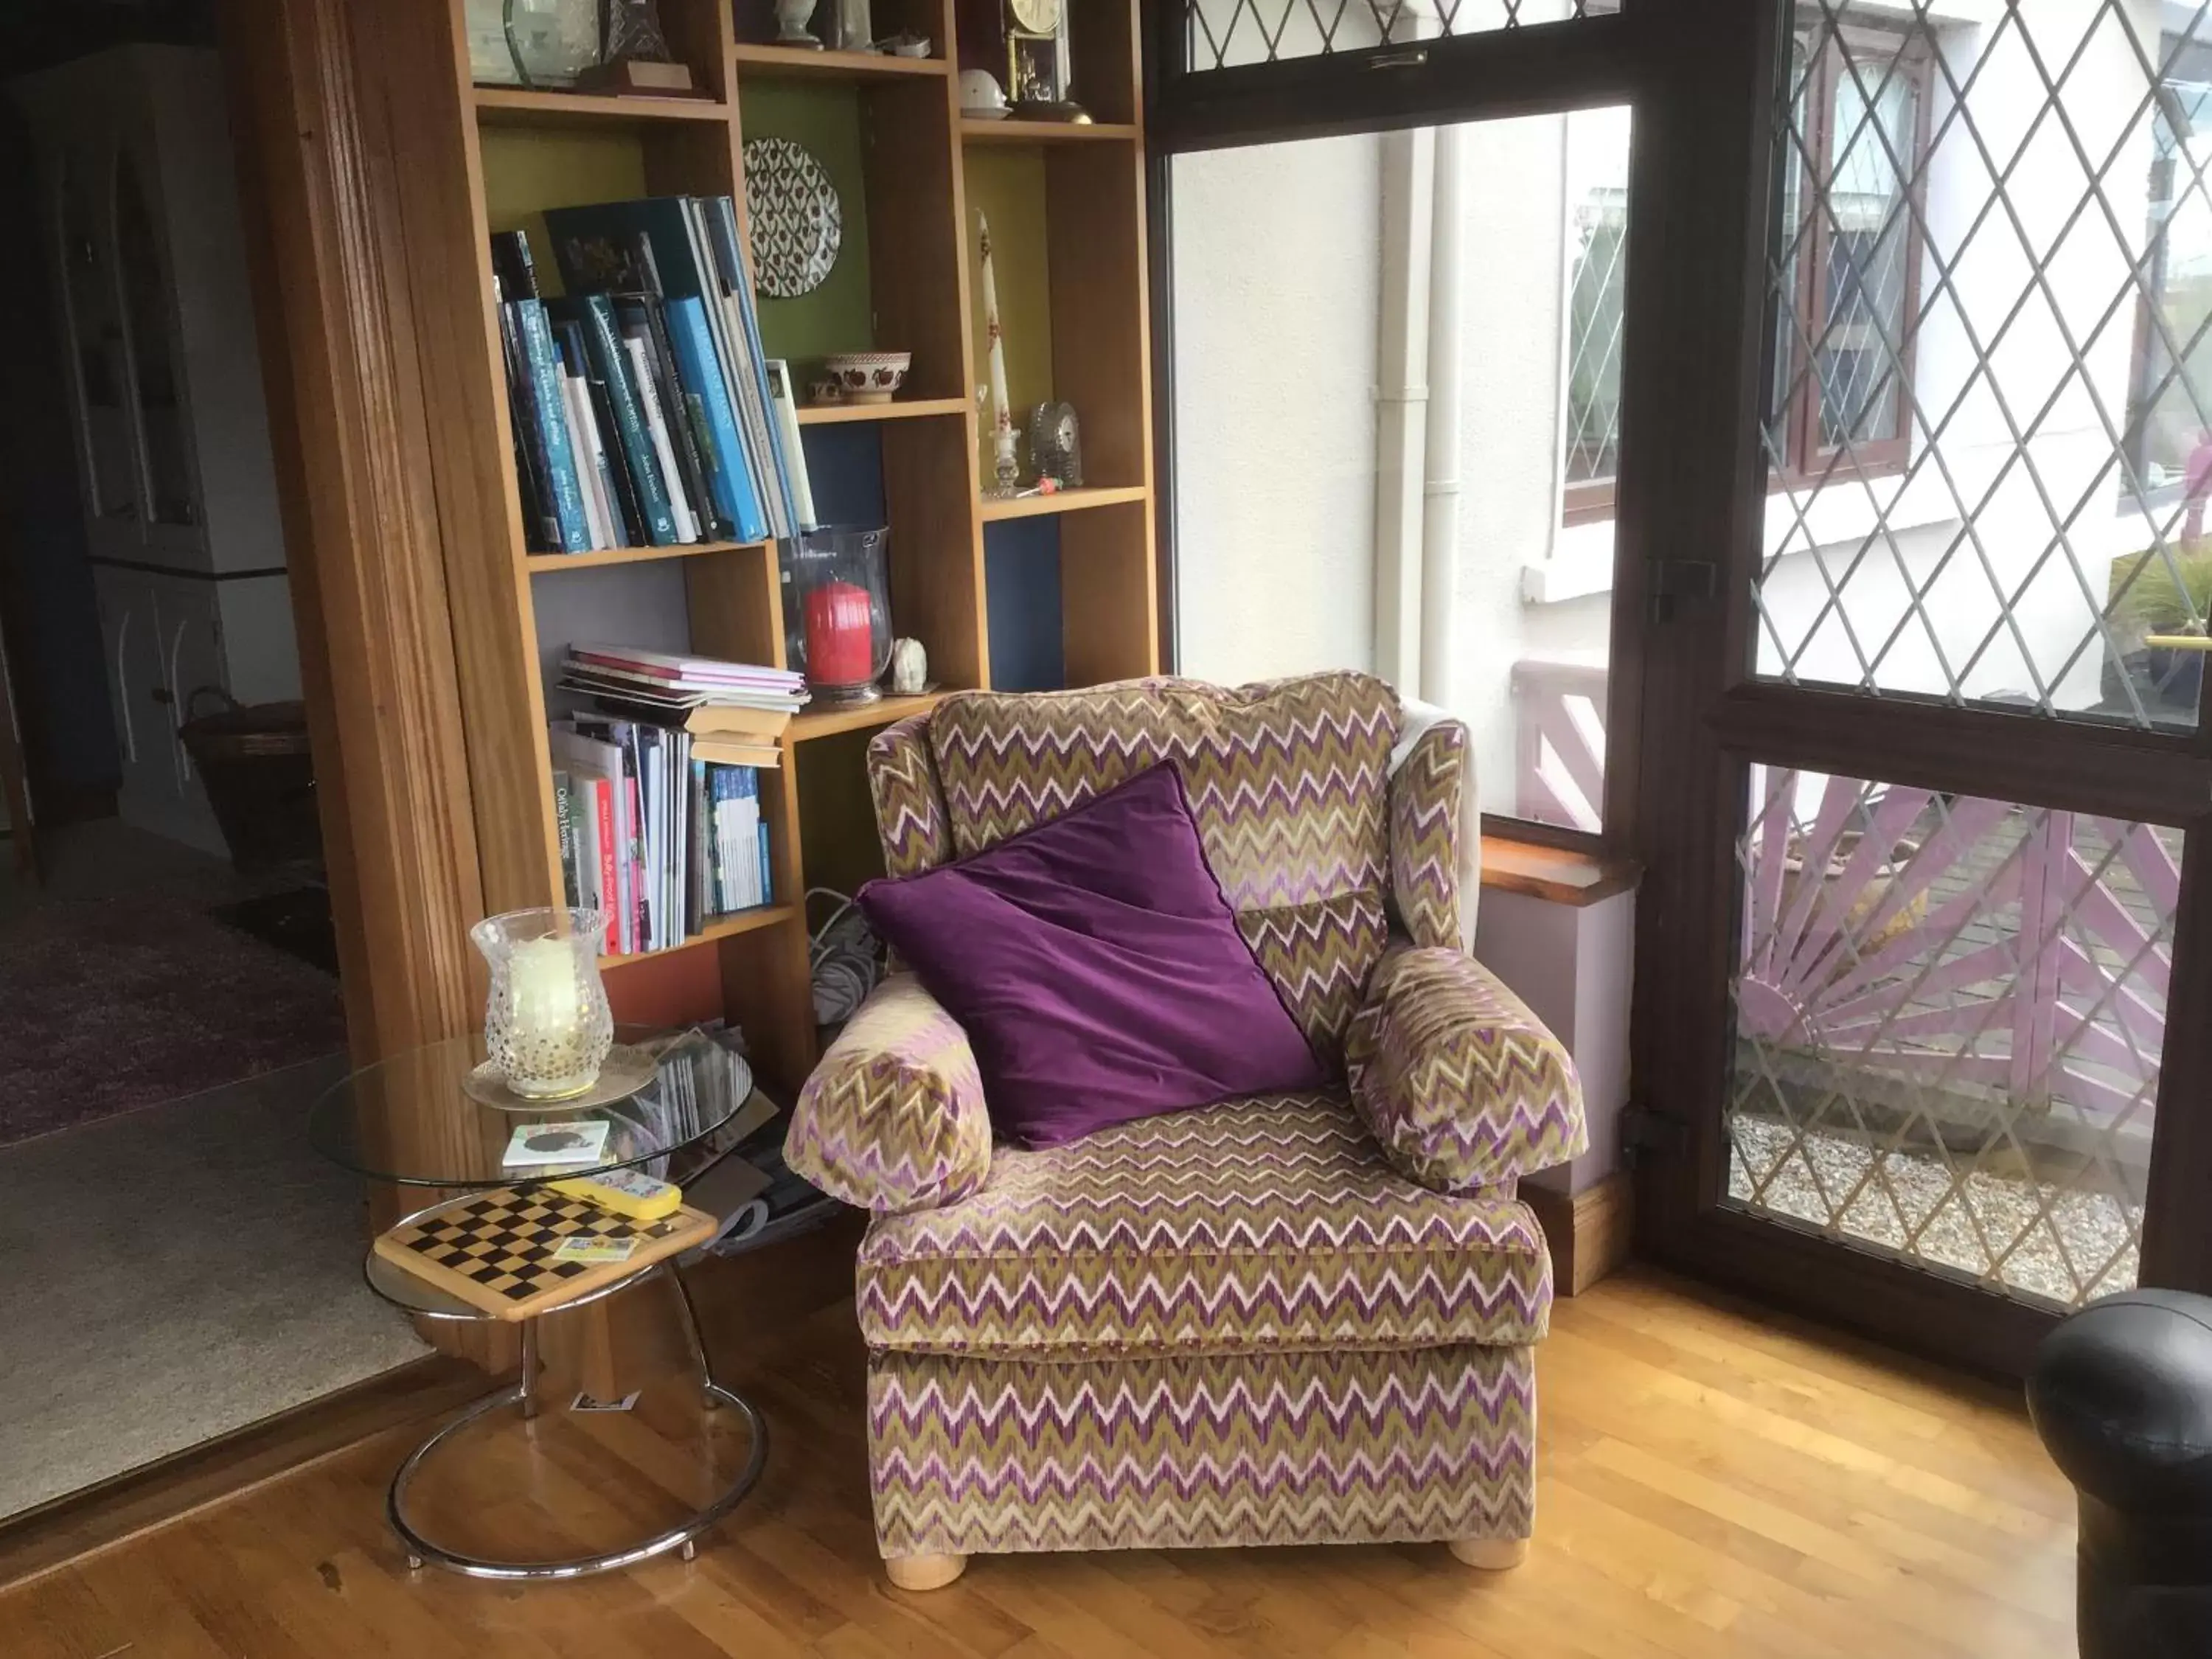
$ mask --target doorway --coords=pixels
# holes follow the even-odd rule
[[[361,1284],[362,1191],[307,1145],[305,1108],[347,1069],[347,1035],[301,691],[291,586],[307,550],[288,544],[280,516],[224,70],[205,0],[154,8],[17,7],[0,30],[9,79],[0,93],[0,153],[21,251],[0,282],[19,331],[0,419],[0,821],[9,844],[0,858],[0,1258],[9,1264],[6,1352],[0,1366],[0,1525],[407,1362],[425,1352],[404,1321]]]
[[[2087,1298],[2142,1284],[2204,1285],[2209,1144],[2190,1103],[2205,1086],[2208,743],[2198,709],[2212,563],[2201,520],[2212,483],[2211,202],[2203,177],[2212,27],[2203,11],[2130,4],[1877,10],[1825,0],[1741,7],[1755,31],[1682,67],[1680,94],[1771,113],[1733,134],[1685,121],[1677,176],[1703,178],[1690,215],[1733,281],[1684,299],[1684,342],[1726,396],[1712,425],[1677,436],[1678,474],[1652,501],[1656,552],[1642,767],[1653,895],[1668,924],[1641,942],[1638,1025],[1651,1243],[1664,1255],[1949,1358],[2016,1374],[2041,1332]]]

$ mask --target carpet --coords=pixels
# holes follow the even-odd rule
[[[7,1264],[0,1347],[0,1516],[15,1512],[246,1425],[421,1357],[426,1351],[403,1316],[367,1289],[360,1273],[367,1236],[362,1183],[317,1156],[306,1143],[304,1117],[308,1103],[344,1073],[344,1059],[336,1056],[0,1152],[0,1261]]]
[[[339,972],[329,892],[326,887],[306,886],[271,894],[260,895],[216,907],[210,914],[224,922],[335,977]]]
[[[177,1098],[330,1054],[344,1046],[343,1006],[336,979],[179,900],[136,896],[41,903],[0,933],[0,1146]]]

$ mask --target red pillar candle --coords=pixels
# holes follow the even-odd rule
[[[805,626],[808,678],[815,684],[826,687],[849,687],[865,684],[873,678],[872,630],[869,595],[865,588],[848,582],[832,580],[812,588],[805,598]]]

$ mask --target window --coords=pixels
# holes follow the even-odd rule
[[[1527,562],[1556,528],[1563,425],[1587,476],[1608,479],[1615,468],[1631,110],[1619,106],[1178,154],[1170,163],[1172,373],[1177,652],[1181,672],[1229,684],[1338,666],[1377,670],[1468,723],[1485,811],[1570,831],[1603,833],[1611,604],[1601,593],[1540,606],[1528,602]],[[1561,201],[1582,204],[1561,237]],[[1563,410],[1562,373],[1574,388],[1574,410]]]
[[[1911,427],[1909,383],[1917,317],[1922,241],[1917,209],[1924,170],[1932,64],[1923,40],[1826,21],[1797,40],[1788,74],[1796,118],[1783,156],[1782,289],[1790,303],[1778,307],[1770,442],[1771,487],[1781,489],[1817,477],[1901,470],[1906,462]],[[1618,449],[1628,131],[1625,116],[1595,112],[1571,118],[1566,215],[1570,336],[1564,374],[1561,464],[1563,522],[1571,525],[1611,518]]]
[[[1791,301],[1777,308],[1770,468],[1778,486],[1839,472],[1894,470],[1905,465],[1911,428],[1910,393],[1922,247],[1918,210],[1926,143],[1930,63],[1923,43],[1840,26],[1824,22],[1799,40],[1790,67],[1793,137],[1778,161],[1784,172],[1781,294]]]

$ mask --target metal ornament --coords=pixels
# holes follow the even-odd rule
[[[1037,404],[1030,415],[1028,431],[1031,460],[1038,482],[1049,478],[1060,489],[1081,488],[1083,482],[1079,421],[1073,405],[1064,401],[1049,401]]]
[[[783,137],[762,137],[747,140],[743,149],[747,206],[752,228],[757,282],[760,293],[775,298],[797,298],[818,288],[831,272],[842,246],[842,208],[838,195],[820,161],[801,145]]]

